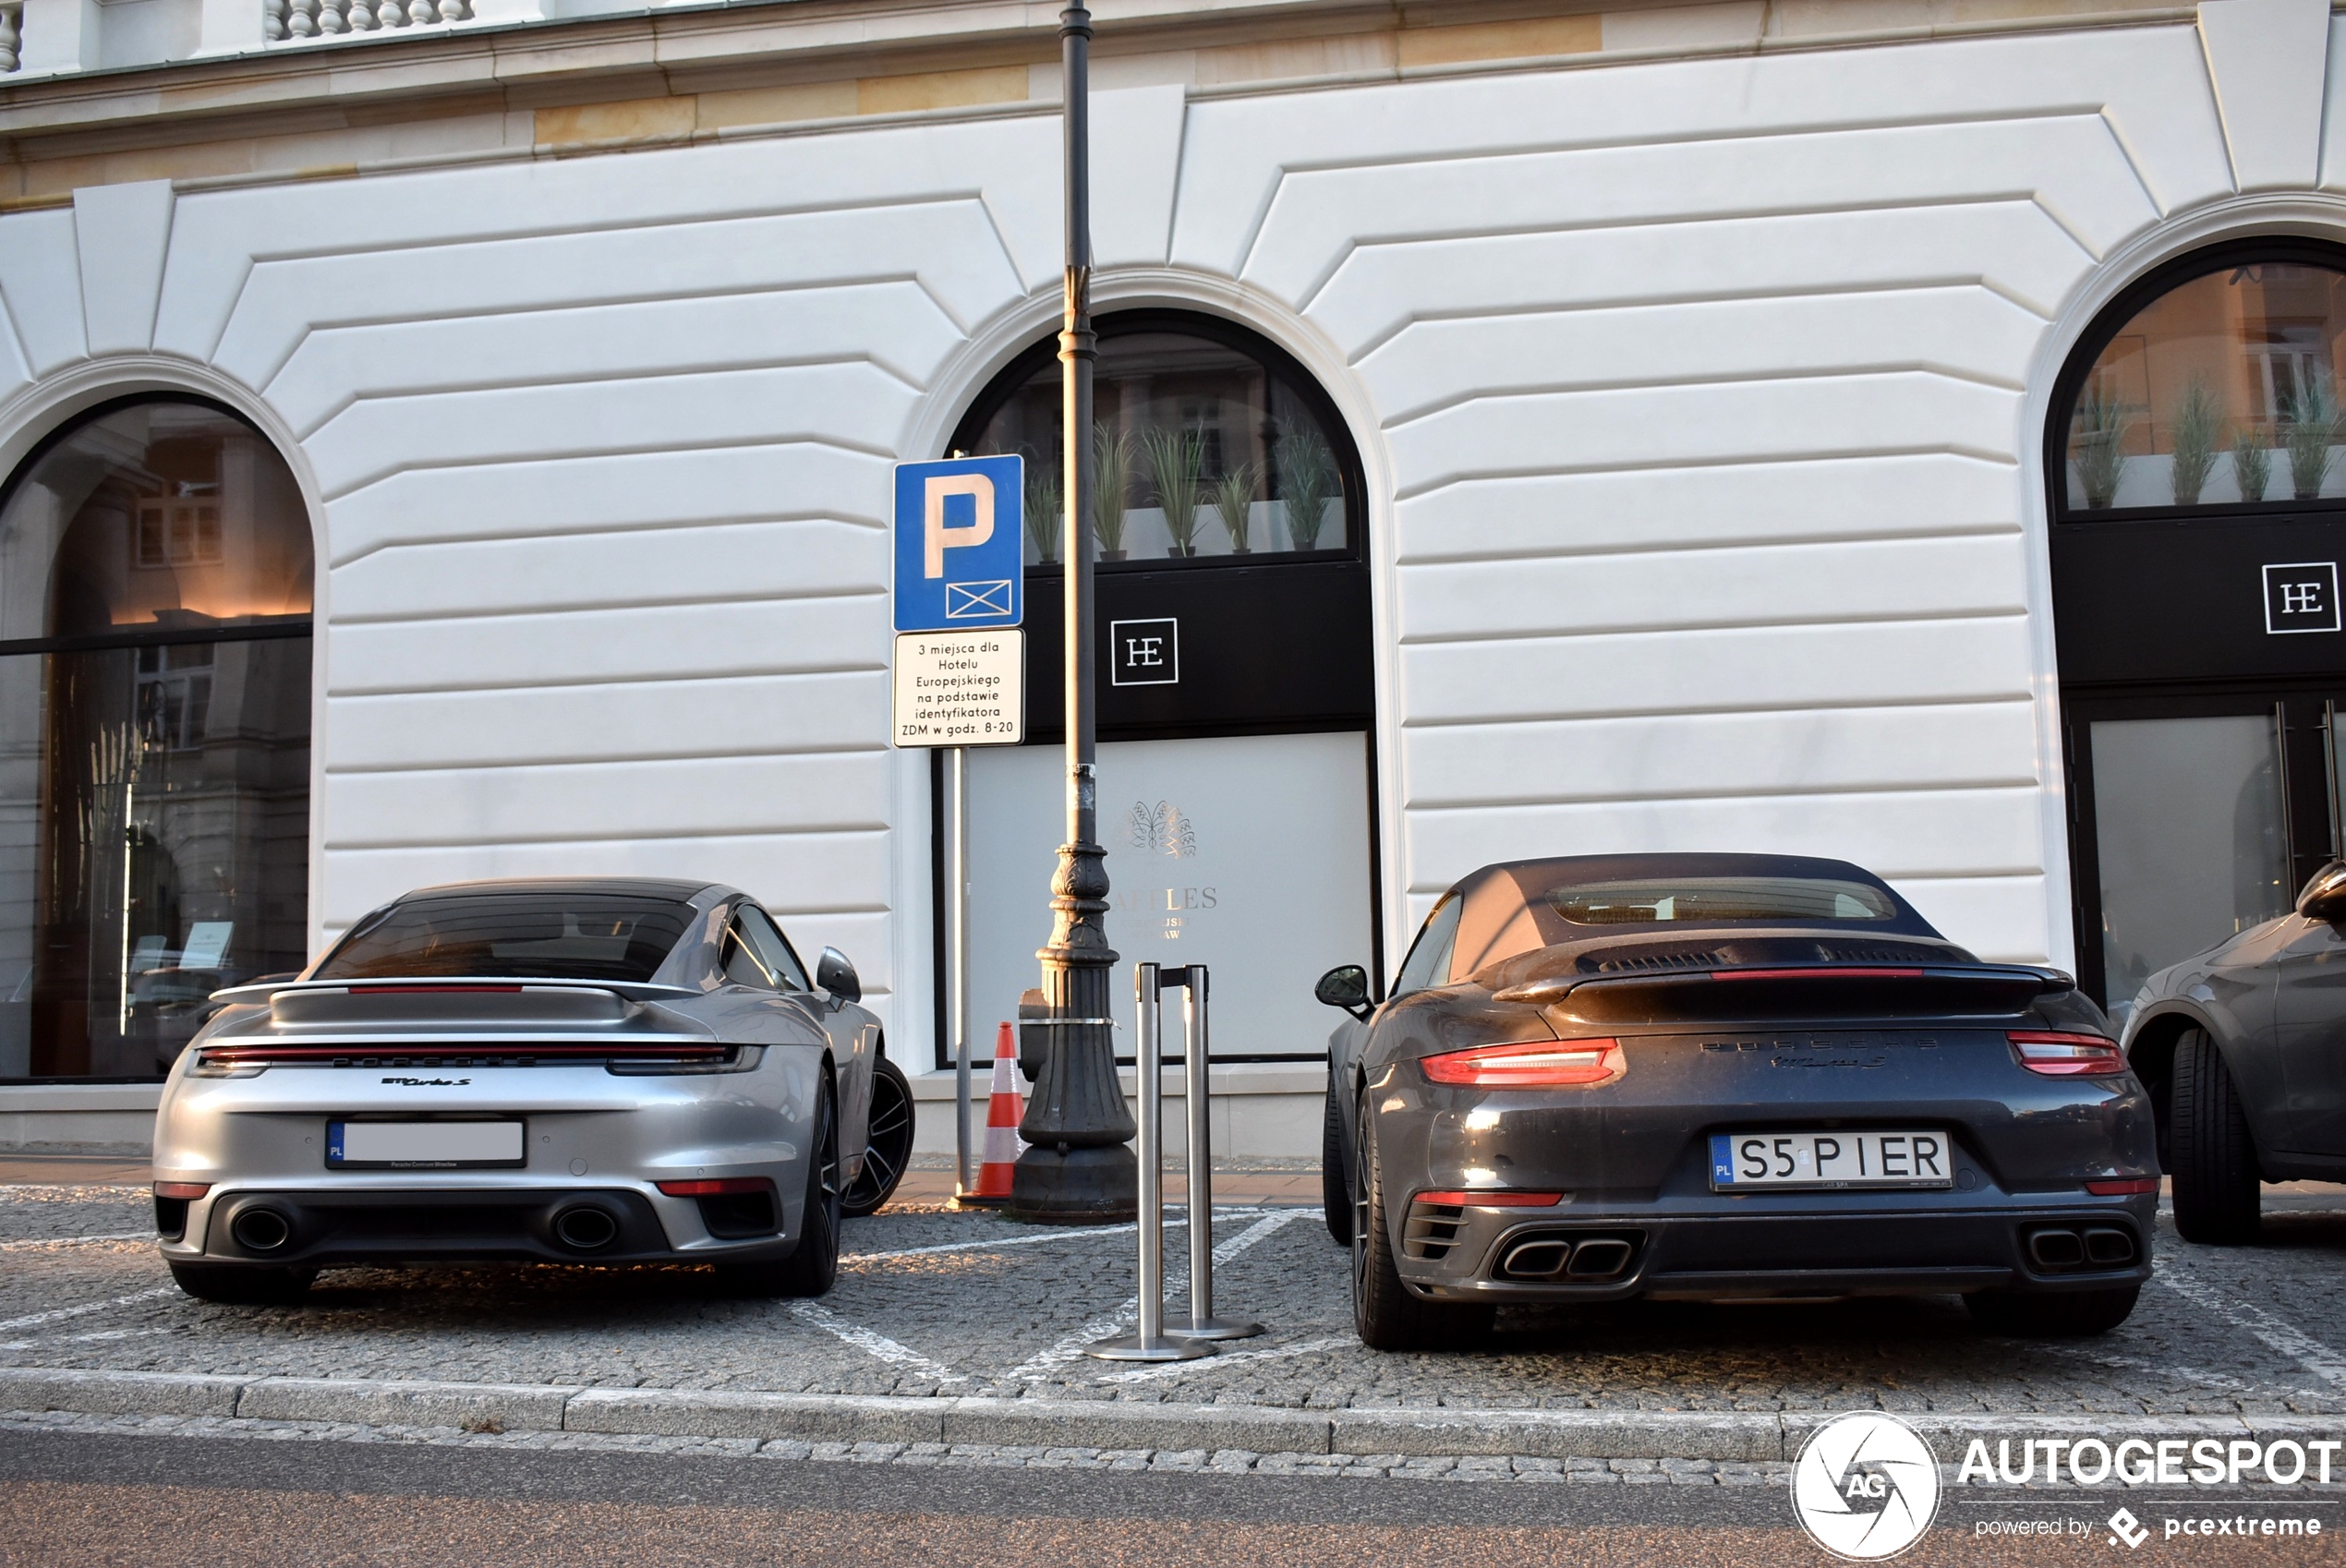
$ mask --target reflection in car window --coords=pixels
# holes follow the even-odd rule
[[[1404,960],[1395,981],[1393,994],[1396,997],[1417,990],[1448,983],[1451,955],[1465,901],[1454,893],[1435,908]]]
[[[695,918],[691,906],[678,900],[587,892],[572,895],[532,893],[454,895],[407,899],[375,912],[352,929],[319,966],[312,978],[323,981],[439,976],[599,980],[642,983],[650,979]]]
[[[1898,919],[1898,905],[1879,888],[1851,881],[1774,876],[1694,876],[1577,885],[1553,889],[1545,899],[1566,921],[1584,925],[1687,923],[1710,923],[1796,921],[1880,922]]]
[[[736,919],[741,934],[776,985],[784,990],[811,990],[802,965],[780,930],[761,908],[746,903],[738,907]]]

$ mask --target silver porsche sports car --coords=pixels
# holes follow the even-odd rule
[[[1783,856],[1658,854],[1524,861],[1483,867],[1442,896],[1381,1001],[1358,966],[1329,971],[1318,995],[1356,1016],[1332,1035],[1325,1161],[1330,1230],[1353,1246],[1355,1321],[1365,1344],[1393,1349],[1452,1345],[1489,1329],[1496,1306],[1656,1298],[1812,1299],[1857,1295],[1962,1293],[1984,1328],[2010,1333],[2098,1333],[2126,1318],[2148,1272],[2158,1177],[2150,1105],[2098,1007],[2057,971],[1982,961],[1944,938],[1880,879],[1848,862]]]
[[[817,1296],[832,1284],[843,1210],[876,1208],[910,1143],[910,1105],[850,961],[827,947],[812,978],[767,911],[734,887],[633,878],[477,882],[422,889],[367,914],[297,980],[231,989],[172,1068],[156,1118],[154,1194],[161,1248],[182,1289],[213,1301],[262,1302],[296,1297],[322,1268],[388,1261],[709,1262],[741,1290]],[[869,1156],[876,1119],[889,1147]]]

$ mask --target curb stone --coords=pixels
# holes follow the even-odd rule
[[[493,1426],[507,1430],[840,1443],[954,1444],[1328,1455],[1503,1456],[1630,1461],[1780,1462],[1796,1457],[1810,1433],[1841,1412],[1668,1411],[1404,1407],[1317,1411],[1259,1405],[465,1383],[413,1380],[311,1379],[0,1367],[0,1409],[113,1416],[176,1416],[392,1426]],[[2103,1440],[2346,1436],[2346,1417],[2280,1413],[2243,1416],[2098,1416],[1893,1411],[1957,1461],[1973,1437],[2095,1437]]]

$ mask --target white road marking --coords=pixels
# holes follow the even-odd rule
[[[872,1262],[912,1257],[1035,1245],[1082,1237],[1134,1233],[1138,1227],[1133,1222],[1114,1225],[1048,1230],[1038,1234],[985,1240],[932,1245],[885,1251],[841,1255],[838,1260],[841,1264]],[[1245,1207],[1215,1210],[1220,1218],[1238,1218],[1267,1212],[1259,1207]],[[1186,1219],[1168,1216],[1165,1223],[1168,1228],[1186,1225]]]
[[[156,1239],[154,1231],[148,1230],[129,1233],[115,1233],[49,1238],[30,1238],[0,1242],[0,1251],[28,1250],[79,1245],[130,1241],[152,1241]]]
[[[151,1197],[151,1188],[144,1185],[93,1184],[16,1183],[0,1185],[0,1200],[21,1198],[26,1199],[56,1200],[115,1198],[125,1196]]]
[[[179,1294],[177,1285],[159,1287],[107,1300],[53,1309],[0,1321],[0,1332],[34,1327],[51,1322]]]
[[[843,1319],[816,1303],[803,1301],[792,1304],[792,1314],[883,1361],[915,1369],[940,1381],[968,1381],[967,1376],[928,1357],[890,1338]]]
[[[159,1327],[137,1330],[105,1331],[69,1336],[46,1336],[37,1339],[8,1342],[0,1342],[0,1350],[24,1350],[45,1345],[110,1342],[136,1337],[147,1337],[172,1333],[175,1330]]]
[[[1240,1351],[1225,1350],[1207,1360],[1147,1367],[1137,1370],[1106,1375],[1095,1381],[1106,1383],[1127,1383],[1206,1369],[1210,1367],[1240,1362],[1268,1360],[1343,1348],[1358,1348],[1360,1343],[1357,1336],[1348,1334],[1269,1348]]]
[[[2233,1299],[2202,1282],[2182,1278],[2170,1265],[2161,1260],[2153,1266],[2157,1280],[2202,1309],[2213,1312],[2252,1334],[2301,1367],[2335,1386],[2346,1387],[2346,1357],[2283,1320],[2249,1302]]]
[[[1137,1295],[1128,1298],[1109,1314],[1094,1319],[1003,1375],[1006,1381],[1033,1381],[1082,1357],[1092,1343],[1129,1329],[1138,1317],[1139,1300]],[[1245,1230],[1215,1247],[1214,1259],[1217,1267],[1312,1211],[1297,1209],[1272,1211]],[[1168,1220],[1168,1229],[1180,1222]]]

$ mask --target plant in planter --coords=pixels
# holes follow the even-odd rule
[[[2198,505],[2205,485],[2211,472],[2223,428],[2223,415],[2219,401],[2199,377],[2192,377],[2173,408],[2170,425],[2172,465],[2171,479],[2173,499],[2177,505]]]
[[[1213,483],[1211,492],[1214,505],[1229,537],[1233,554],[1251,553],[1250,529],[1252,498],[1260,477],[1258,464],[1248,463],[1227,472]]]
[[[2241,500],[2251,502],[2263,501],[2270,483],[2272,464],[2271,431],[2263,425],[2252,423],[2241,428],[2230,452],[2234,475]]]
[[[1188,430],[1147,429],[1140,438],[1152,472],[1156,495],[1171,541],[1167,555],[1180,559],[1194,555],[1199,506],[1204,493],[1204,443],[1198,432]]]
[[[1094,469],[1093,500],[1093,528],[1100,548],[1100,560],[1124,561],[1125,502],[1131,476],[1131,451],[1130,440],[1121,430],[1102,424],[1094,429]]]
[[[1333,453],[1315,429],[1290,428],[1281,433],[1274,446],[1291,549],[1300,551],[1317,549],[1328,501],[1339,493],[1339,482]]]
[[[1061,495],[1058,474],[1041,463],[1029,465],[1023,489],[1023,524],[1027,538],[1034,548],[1039,563],[1051,564],[1058,561],[1063,519]]]
[[[2287,425],[2281,436],[2288,456],[2294,499],[2302,501],[2318,498],[2335,462],[2334,450],[2346,422],[2328,388],[2316,381],[2308,385],[2298,396],[2283,399],[2281,412]]]
[[[2134,424],[2116,397],[2105,397],[2089,386],[2080,397],[2074,418],[2072,440],[2073,456],[2088,509],[2110,508],[2121,485],[2128,458],[2123,446]]]

